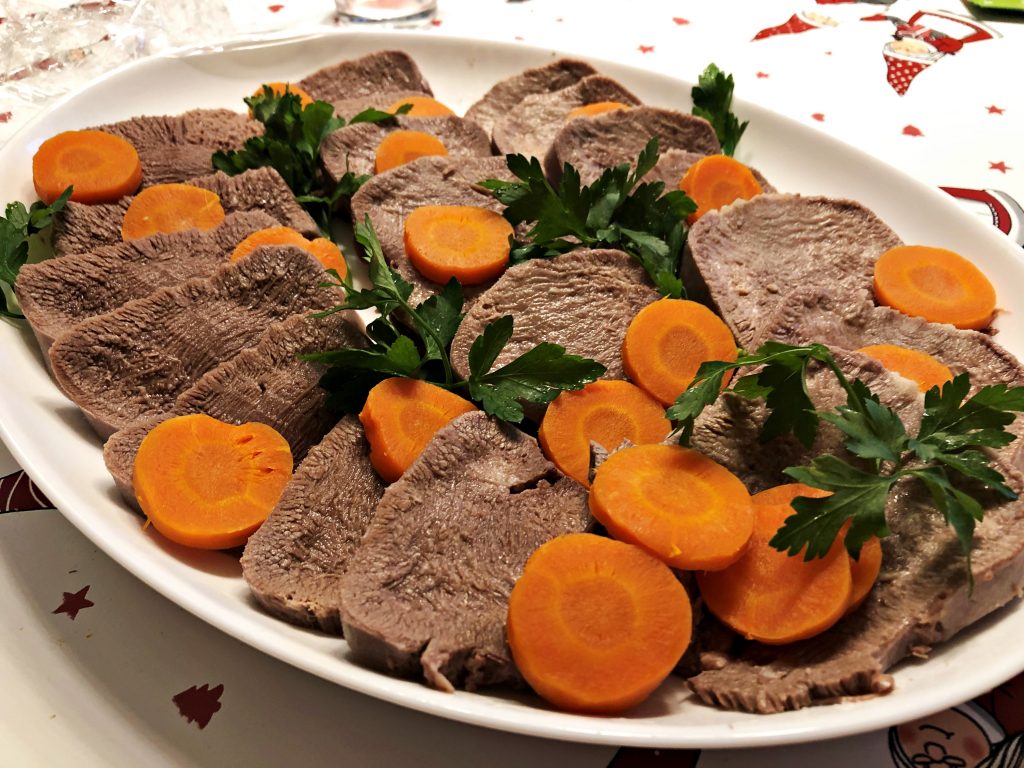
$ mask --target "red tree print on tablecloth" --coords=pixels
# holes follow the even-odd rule
[[[200,729],[204,729],[209,723],[213,715],[221,709],[220,697],[225,689],[222,683],[210,689],[209,683],[199,687],[193,686],[188,689],[177,694],[172,699],[180,713],[189,723],[195,722]]]

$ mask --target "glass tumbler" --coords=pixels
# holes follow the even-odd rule
[[[425,20],[433,16],[437,7],[437,0],[335,0],[337,13],[339,20],[359,23],[398,22],[411,22]]]

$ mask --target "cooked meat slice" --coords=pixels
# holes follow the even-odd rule
[[[306,251],[291,246],[261,248],[241,261],[223,266],[207,278],[200,278],[159,290],[111,312],[85,320],[52,344],[49,354],[55,381],[65,394],[82,409],[92,426],[103,438],[141,418],[168,410],[178,395],[193,384],[204,373],[248,346],[253,346],[269,324],[312,309],[323,309],[344,302],[340,290],[319,288],[324,268]]]
[[[276,221],[262,211],[231,213],[221,225],[209,231],[191,230],[170,234],[158,234],[151,237],[103,247],[93,251],[25,265],[19,273],[16,285],[17,297],[43,351],[47,350],[53,339],[84,319],[116,309],[131,299],[144,297],[158,288],[177,284],[191,278],[206,276],[224,264],[237,243],[257,230],[277,225]]]
[[[213,172],[211,158],[214,152],[241,149],[246,140],[263,133],[263,126],[245,114],[225,109],[195,109],[179,115],[147,116],[134,117],[125,121],[99,126],[94,129],[120,136],[130,142],[139,154],[143,171],[142,186],[183,181]]]
[[[513,180],[503,157],[444,157],[421,158],[378,175],[366,182],[351,199],[353,221],[360,222],[369,214],[387,262],[415,287],[411,299],[414,304],[437,292],[443,287],[424,278],[406,258],[404,241],[404,223],[406,216],[418,207],[429,205],[462,205],[480,207],[500,213],[505,209],[488,191],[478,186],[478,182],[490,178]],[[464,286],[467,307],[487,285]]]
[[[591,65],[581,61],[569,59],[560,59],[543,66],[529,69],[496,83],[481,99],[469,107],[465,114],[466,118],[482,126],[490,136],[496,123],[505,118],[527,96],[558,91],[573,85],[585,77],[598,73]]]
[[[679,150],[694,154],[683,170],[702,156],[721,153],[721,147],[714,130],[707,120],[681,112],[653,107],[641,106],[568,121],[557,132],[544,159],[546,172],[555,184],[560,179],[564,164],[568,162],[578,170],[584,183],[589,183],[598,178],[605,168],[625,163],[635,164],[637,157],[653,136],[658,138],[660,151]],[[669,185],[677,189],[681,173]]]
[[[403,51],[379,51],[356,59],[346,60],[318,70],[299,81],[297,85],[307,92],[312,98],[329,102],[335,106],[335,114],[348,119],[370,106],[383,110],[401,97],[417,95],[432,95],[432,90],[413,59]]]
[[[261,211],[266,213],[282,225],[291,227],[310,237],[319,237],[319,231],[315,223],[296,201],[293,194],[276,170],[265,166],[230,177],[220,172],[187,180],[187,183],[210,190],[218,195],[226,215],[234,212]],[[133,198],[127,197],[115,203],[91,205],[69,202],[60,216],[56,218],[53,230],[53,245],[56,256],[87,252],[122,242],[121,227],[124,215]]]
[[[509,594],[529,555],[541,544],[557,535],[585,530],[590,523],[584,487],[558,473],[544,457],[535,439],[478,411],[458,417],[440,431],[404,475],[386,490],[374,517],[341,582],[341,611],[344,634],[357,661],[404,676],[423,675],[430,685],[446,691],[460,684],[470,689],[519,679],[504,637]]]
[[[588,104],[607,101],[614,101],[632,105],[640,105],[640,99],[612,79],[599,75],[591,75],[570,86],[557,91],[533,94],[525,97],[511,110],[495,123],[492,133],[492,141],[500,154],[517,153],[542,160],[573,109]]]
[[[740,346],[748,347],[770,315],[779,306],[785,293],[798,286],[829,287],[848,297],[872,286],[874,263],[883,252],[901,243],[899,237],[877,216],[857,202],[820,197],[783,194],[764,194],[703,215],[691,228],[683,264],[690,295],[708,300],[728,324]]]
[[[607,366],[606,378],[625,379],[621,358],[621,348],[628,325],[639,310],[661,297],[649,281],[642,267],[623,251],[582,249],[551,259],[535,259],[511,268],[492,286],[481,294],[467,313],[452,343],[451,354],[453,366],[462,377],[469,377],[468,356],[471,344],[489,323],[505,315],[514,316],[514,333],[493,366],[500,367],[544,341],[560,344],[571,353],[591,358]]]
[[[258,602],[270,613],[292,623],[340,634],[341,578],[351,557],[362,539],[384,490],[384,484],[372,468],[369,459],[369,447],[359,420],[354,416],[345,416],[309,454],[299,466],[270,516],[249,540],[241,560],[243,575]]]
[[[345,127],[329,135],[322,146],[323,165],[329,176],[336,182],[348,171],[358,175],[375,173],[375,157],[377,147],[387,135],[396,130],[408,130],[424,132],[435,136],[444,144],[449,156],[466,155],[488,157],[492,155],[489,137],[477,124],[458,117],[438,117],[422,118],[399,116],[393,124],[369,123],[359,123]]]
[[[337,421],[337,415],[328,405],[326,392],[317,384],[326,367],[322,364],[301,360],[300,355],[348,346],[363,347],[366,337],[350,320],[349,313],[336,313],[325,318],[299,314],[270,325],[253,346],[245,349],[208,371],[178,396],[169,410],[132,423],[111,435],[104,447],[105,462],[121,493],[132,506],[137,506],[132,485],[132,469],[137,449],[150,430],[162,421],[173,416],[201,412],[228,423],[260,422],[275,428],[289,443],[294,461],[298,463]]]

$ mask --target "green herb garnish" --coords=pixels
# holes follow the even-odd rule
[[[513,264],[533,258],[550,258],[578,248],[619,248],[633,255],[644,268],[660,292],[665,296],[679,298],[686,294],[679,272],[680,256],[685,240],[685,218],[696,210],[696,204],[681,190],[665,193],[663,181],[639,183],[658,161],[658,139],[652,138],[638,157],[635,170],[627,163],[605,170],[596,182],[582,187],[578,171],[567,162],[557,190],[546,179],[539,160],[518,155],[507,155],[508,169],[521,181],[513,182],[491,179],[480,183],[507,207],[503,215],[513,224],[534,223],[522,242],[513,238],[510,259]]]
[[[73,191],[73,187],[69,186],[52,204],[48,205],[40,201],[33,202],[28,209],[22,202],[11,202],[6,207],[4,217],[0,218],[0,315],[14,319],[20,319],[24,317],[21,313],[14,311],[8,303],[8,298],[4,284],[12,288],[21,268],[29,258],[29,240],[51,225],[55,216],[64,208]]]
[[[736,147],[748,125],[748,121],[740,122],[731,110],[734,85],[733,77],[722,72],[715,64],[711,62],[699,77],[698,84],[692,88],[691,93],[693,104],[692,113],[709,121],[715,130],[724,154],[730,156],[734,154]]]

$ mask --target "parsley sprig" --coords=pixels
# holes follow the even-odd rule
[[[691,97],[693,104],[692,113],[709,121],[715,130],[724,154],[730,156],[734,154],[736,147],[748,125],[748,121],[740,122],[731,109],[734,86],[733,76],[723,72],[712,62],[699,77],[697,85],[692,88]]]
[[[522,241],[513,239],[510,259],[513,264],[534,258],[550,258],[578,248],[619,248],[633,255],[644,268],[660,292],[667,297],[680,298],[686,294],[679,272],[680,255],[685,241],[685,218],[696,210],[696,204],[681,190],[666,192],[664,182],[639,182],[659,160],[657,137],[650,140],[639,155],[634,169],[627,163],[605,170],[597,181],[582,187],[579,172],[570,164],[566,163],[557,189],[548,181],[538,160],[515,154],[506,156],[508,168],[520,181],[486,180],[480,183],[506,206],[504,215],[514,227],[526,222],[533,224]]]
[[[347,301],[324,314],[347,310],[375,309],[379,316],[367,327],[369,342],[366,348],[345,348],[303,356],[330,365],[320,384],[330,392],[330,403],[343,412],[359,412],[371,387],[387,377],[398,376],[423,379],[452,390],[468,390],[469,397],[478,402],[486,412],[508,422],[520,423],[524,416],[522,402],[543,404],[551,401],[562,391],[580,388],[602,376],[606,368],[595,361],[566,353],[562,346],[544,341],[498,369],[492,367],[512,336],[514,320],[506,315],[489,324],[473,343],[469,355],[470,377],[464,381],[456,377],[447,351],[463,318],[463,291],[454,277],[440,292],[413,306],[409,301],[414,288],[387,264],[369,217],[355,226],[355,238],[363,247],[372,287],[359,289],[348,278],[324,284],[344,289]]]
[[[40,201],[36,201],[29,207],[18,201],[10,203],[6,206],[4,217],[0,217],[0,316],[21,320],[24,316],[9,305],[8,298],[4,284],[12,288],[22,266],[28,261],[30,240],[51,225],[55,216],[64,208],[74,189],[70,185],[52,204],[48,205]]]
[[[984,386],[968,398],[971,383],[966,372],[924,394],[924,413],[915,435],[909,434],[899,416],[859,379],[848,380],[825,345],[793,346],[769,341],[752,354],[741,352],[736,362],[713,361],[702,364],[692,384],[667,411],[667,416],[679,425],[682,443],[688,442],[697,416],[718,397],[726,372],[749,366],[761,366],[757,371],[739,378],[731,389],[737,396],[764,400],[770,412],[760,435],[762,442],[790,433],[810,448],[821,420],[843,432],[845,449],[854,457],[852,461],[833,455],[816,456],[809,465],[786,468],[785,473],[797,481],[831,492],[826,498],[797,498],[792,505],[795,511],[770,542],[772,546],[793,556],[803,551],[806,560],[825,555],[848,520],[845,546],[856,557],[868,537],[889,535],[885,514],[886,501],[897,482],[907,477],[922,482],[947,524],[953,527],[967,560],[968,572],[974,528],[985,512],[979,500],[960,485],[966,481],[989,489],[1008,499],[1018,498],[983,449],[1006,447],[1015,437],[1005,429],[1024,408],[1024,387],[1008,387],[1003,384]],[[847,395],[846,403],[828,411],[816,410],[806,390],[806,374],[811,361],[819,361],[832,372]]]

